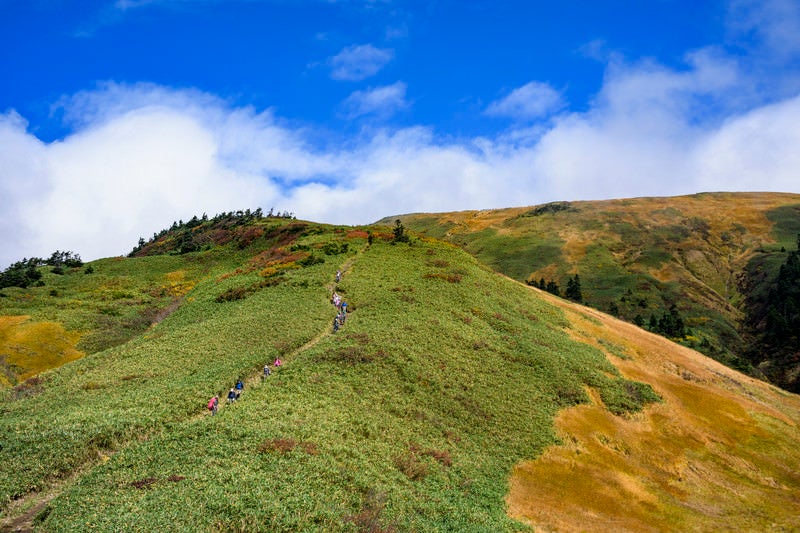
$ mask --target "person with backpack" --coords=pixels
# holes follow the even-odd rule
[[[265,364],[263,370],[263,374],[262,379],[264,379],[268,377],[272,373],[268,364]]]
[[[236,383],[235,386],[236,391],[240,393],[243,391],[244,385],[240,378]]]
[[[276,358],[276,359],[273,366],[278,367],[280,367],[282,364],[282,362],[280,358]]]
[[[338,332],[339,328],[339,317],[338,315],[334,317],[333,324],[333,331],[334,333]]]
[[[234,388],[231,388],[227,396],[229,404],[237,400],[237,395]]]
[[[217,414],[218,404],[218,396],[215,395],[210,399],[208,404],[208,408],[211,412],[212,416]]]

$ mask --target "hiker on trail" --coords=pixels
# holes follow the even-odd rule
[[[346,315],[347,313],[347,303],[344,301],[343,301],[340,308],[343,315]]]
[[[338,315],[334,318],[333,325],[333,332],[336,333],[339,329],[339,317]]]
[[[236,383],[235,385],[235,389],[239,392],[243,391],[244,385],[240,378]]]
[[[263,370],[263,378],[265,378],[269,376],[271,372],[270,368],[268,364],[265,364]]]
[[[341,272],[340,270],[337,270],[335,278],[335,280],[337,283],[340,282],[342,273]]]
[[[216,415],[218,407],[218,396],[215,395],[210,399],[208,404],[208,408],[211,412],[212,415]]]
[[[231,388],[227,396],[229,404],[237,400],[237,395],[234,388]]]
[[[279,367],[283,364],[282,363],[280,359],[281,358],[276,358],[275,363],[274,361],[274,365],[275,367]]]
[[[332,299],[332,304],[338,308],[341,302],[341,300],[340,296],[336,293],[334,292]]]

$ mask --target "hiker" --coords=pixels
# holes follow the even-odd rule
[[[218,396],[214,395],[210,400],[208,404],[208,409],[210,410],[212,415],[216,415],[218,407]]]
[[[276,358],[276,359],[273,366],[278,367],[279,367],[283,364],[282,363],[280,359],[281,358]]]
[[[340,308],[343,315],[346,315],[347,313],[347,304],[344,300],[341,304]]]
[[[265,378],[269,376],[271,372],[270,368],[268,364],[265,364],[263,370],[263,378]]]
[[[338,315],[334,318],[333,325],[333,331],[334,333],[338,332],[339,328],[339,317]]]
[[[228,397],[228,402],[230,403],[234,402],[237,398],[237,395],[234,388],[231,388],[228,394],[227,399]]]
[[[335,280],[337,283],[340,282],[341,278],[341,271],[339,270],[337,270],[335,278]]]
[[[235,388],[240,394],[243,389],[244,385],[240,378],[236,383],[235,386]]]

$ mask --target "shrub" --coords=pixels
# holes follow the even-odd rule
[[[428,273],[423,276],[426,279],[440,279],[446,281],[450,283],[460,283],[463,277],[460,273],[442,273],[438,272],[436,273]]]
[[[259,227],[248,227],[242,234],[239,238],[238,246],[241,250],[247,247],[254,241],[264,235],[264,230]]]
[[[158,480],[153,477],[148,477],[130,483],[132,486],[138,489],[143,489],[147,488],[151,485],[155,484]]]
[[[319,453],[317,445],[313,442],[305,441],[299,442],[292,438],[275,438],[264,441],[260,444],[257,449],[259,453],[280,453],[284,454],[292,451],[297,448],[299,448],[309,455],[318,455]]]
[[[348,252],[349,247],[349,243],[339,243],[332,241],[325,244],[322,249],[326,255],[336,255]]]
[[[428,470],[428,465],[420,458],[418,453],[412,449],[395,457],[394,464],[406,477],[413,481],[418,481],[423,479],[427,476]]]
[[[367,533],[392,533],[396,530],[394,526],[382,526],[381,515],[385,507],[386,499],[386,492],[379,492],[374,489],[370,489],[365,496],[360,511],[356,514],[345,517],[345,522],[351,522],[359,531]]]
[[[312,254],[307,257],[296,262],[304,267],[308,267],[317,264],[321,264],[325,262],[324,257],[318,256]]]
[[[20,399],[30,397],[42,391],[42,386],[45,382],[44,378],[40,376],[35,376],[18,385],[13,388],[13,399]]]
[[[235,288],[230,288],[221,294],[216,297],[215,301],[218,303],[240,300],[246,298],[251,291],[248,287],[233,287]]]
[[[261,453],[271,453],[269,452],[286,453],[290,452],[298,445],[297,441],[291,438],[276,438],[265,441],[258,446],[258,451]]]
[[[424,452],[424,455],[431,457],[444,466],[448,467],[452,466],[452,458],[448,450],[441,450],[429,449]]]

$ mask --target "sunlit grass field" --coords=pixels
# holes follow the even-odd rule
[[[163,284],[164,274],[184,270],[191,285],[174,312],[130,341],[46,372],[27,387],[5,390],[0,421],[0,502],[8,514],[18,499],[65,479],[58,495],[36,512],[35,526],[45,530],[225,530],[260,531],[336,530],[501,531],[526,528],[507,516],[505,500],[511,468],[522,459],[533,459],[555,442],[554,418],[561,408],[588,402],[590,389],[615,416],[626,416],[660,400],[648,385],[623,379],[601,350],[571,338],[563,312],[528,289],[499,275],[451,245],[414,239],[410,245],[354,238],[347,253],[323,257],[326,262],[283,271],[281,283],[265,284],[259,271],[242,267],[260,250],[203,252],[176,257],[142,259],[168,262],[151,281],[145,260],[118,260],[116,273],[137,283]],[[347,267],[338,291],[349,304],[350,316],[338,333],[332,334],[333,308],[329,302],[335,271]],[[330,228],[299,238],[298,243],[316,246],[346,237]],[[238,377],[248,381],[239,403],[226,406],[223,395]],[[257,377],[264,363],[282,357],[285,364],[262,383]],[[258,286],[243,299],[217,301],[227,290]],[[220,394],[223,406],[215,417],[204,409],[211,394]]]

